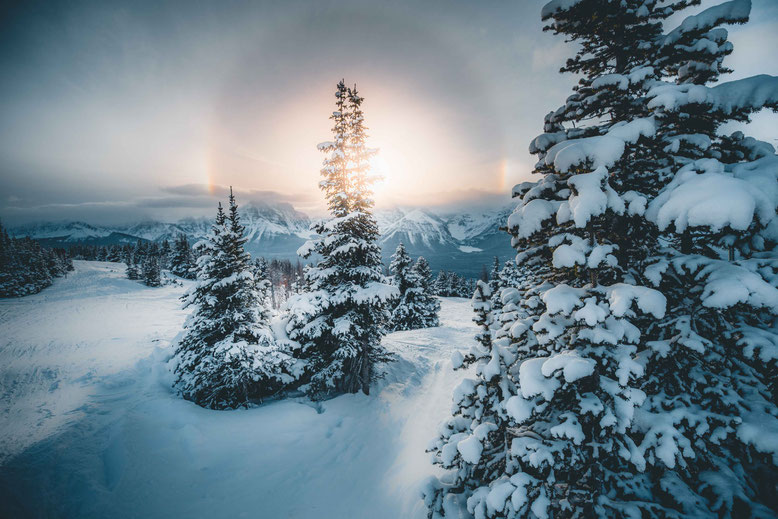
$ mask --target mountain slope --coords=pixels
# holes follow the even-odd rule
[[[381,235],[380,244],[387,260],[402,240],[412,256],[425,255],[434,270],[453,270],[465,275],[474,276],[480,273],[483,265],[490,265],[496,255],[503,261],[513,255],[508,236],[499,229],[506,221],[511,209],[507,206],[488,211],[476,211],[453,214],[441,214],[429,209],[409,208],[375,211]],[[100,226],[77,222],[32,224],[14,228],[10,231],[16,236],[29,236],[41,240],[45,245],[65,247],[75,243],[85,243],[97,245],[132,243],[139,239],[151,241],[173,240],[178,234],[185,234],[193,243],[205,236],[212,224],[209,218],[190,218],[175,222],[146,221],[122,226]],[[252,255],[297,260],[296,251],[312,235],[310,228],[312,221],[308,216],[296,210],[289,204],[258,204],[242,206],[241,213],[248,240],[246,247]]]
[[[502,207],[492,211],[470,212],[451,215],[435,213],[418,209],[397,209],[390,212],[377,212],[377,218],[381,235],[380,241],[385,259],[389,257],[394,251],[399,243],[403,242],[411,256],[423,255],[428,259],[433,269],[453,270],[466,276],[477,276],[485,264],[488,269],[496,255],[502,262],[515,255],[507,234],[499,229],[505,224],[512,207]]]

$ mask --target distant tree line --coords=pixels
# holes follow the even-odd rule
[[[3,297],[21,296],[38,292],[51,284],[51,278],[63,275],[66,270],[73,270],[72,260],[102,261],[126,264],[127,278],[140,281],[149,286],[160,286],[163,282],[163,269],[180,278],[194,280],[197,273],[196,259],[203,253],[191,245],[185,234],[179,234],[173,241],[166,239],[158,243],[139,239],[136,243],[103,245],[75,243],[66,248],[46,248],[33,238],[12,238],[3,230],[3,243],[4,251],[14,250],[15,259],[11,259],[11,252],[4,252],[2,271],[3,287],[0,291]],[[280,310],[291,296],[303,292],[305,265],[299,260],[293,262],[288,259],[267,259],[259,256],[253,262],[255,273],[259,278],[269,280],[268,302],[273,309]],[[452,271],[440,271],[434,280],[430,278],[428,262],[420,258],[428,279],[425,285],[425,293],[446,297],[472,297],[477,279],[466,278]],[[484,270],[479,279],[486,281],[489,277]],[[45,265],[51,270],[46,270],[39,265]]]
[[[51,285],[53,278],[62,276],[73,269],[72,262],[66,251],[58,248],[44,248],[35,240],[28,238],[12,238],[0,223],[0,297],[18,297],[39,292],[44,288]]]
[[[95,245],[89,244],[75,244],[69,247],[70,258],[82,260],[120,262],[127,264],[127,275],[129,279],[139,280],[150,286],[159,286],[162,270],[168,270],[176,276],[186,279],[195,279],[197,274],[196,259],[204,253],[198,243],[191,245],[186,235],[180,234],[171,241],[166,239],[158,243],[142,240],[132,244]],[[301,292],[304,269],[304,265],[298,260],[294,263],[288,259],[273,259],[269,261],[263,257],[257,257],[253,262],[255,273],[259,272],[259,278],[270,281],[269,294],[269,302],[273,308],[278,309],[287,301],[290,295]]]
[[[174,275],[188,279],[194,279],[194,254],[185,235],[181,234],[174,240],[172,245],[167,239],[159,243],[139,240],[134,244],[118,244],[108,245],[74,244],[69,249],[69,254],[73,259],[122,263],[126,264],[126,274],[129,279],[141,281],[148,286],[159,286],[163,283],[162,270],[168,270]]]
[[[434,294],[443,297],[464,297],[468,298],[472,296],[475,290],[477,280],[464,277],[452,271],[441,270],[432,284],[431,288]]]

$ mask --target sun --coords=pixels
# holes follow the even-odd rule
[[[390,178],[390,167],[386,160],[381,155],[377,154],[370,159],[370,170],[371,176],[375,177],[376,179],[372,186],[375,194],[386,193]]]

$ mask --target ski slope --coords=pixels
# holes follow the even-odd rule
[[[180,399],[170,391],[171,376],[165,363],[185,317],[177,299],[185,287],[148,288],[123,278],[121,264],[76,261],[76,271],[37,295],[15,300],[0,300],[0,504],[0,517],[144,518],[410,518],[427,516],[418,489],[435,471],[424,449],[449,411],[452,391],[464,374],[451,370],[451,353],[469,349],[475,332],[469,300],[443,298],[440,328],[393,333],[385,338],[385,345],[399,357],[386,367],[386,375],[369,395],[345,395],[317,405],[303,399],[286,400],[247,410],[208,411]]]

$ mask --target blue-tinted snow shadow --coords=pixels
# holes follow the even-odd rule
[[[257,408],[232,411],[208,411],[176,397],[169,388],[161,358],[152,356],[133,370],[102,380],[79,420],[68,425],[57,434],[40,441],[0,466],[0,517],[17,518],[55,517],[59,518],[204,517],[317,517],[359,517],[368,506],[380,517],[392,518],[404,516],[398,507],[404,507],[386,480],[402,444],[390,408],[394,400],[380,390],[396,383],[402,388],[402,376],[417,378],[409,362],[400,358],[370,396],[346,395],[321,403],[321,414],[304,399],[277,401]]]

